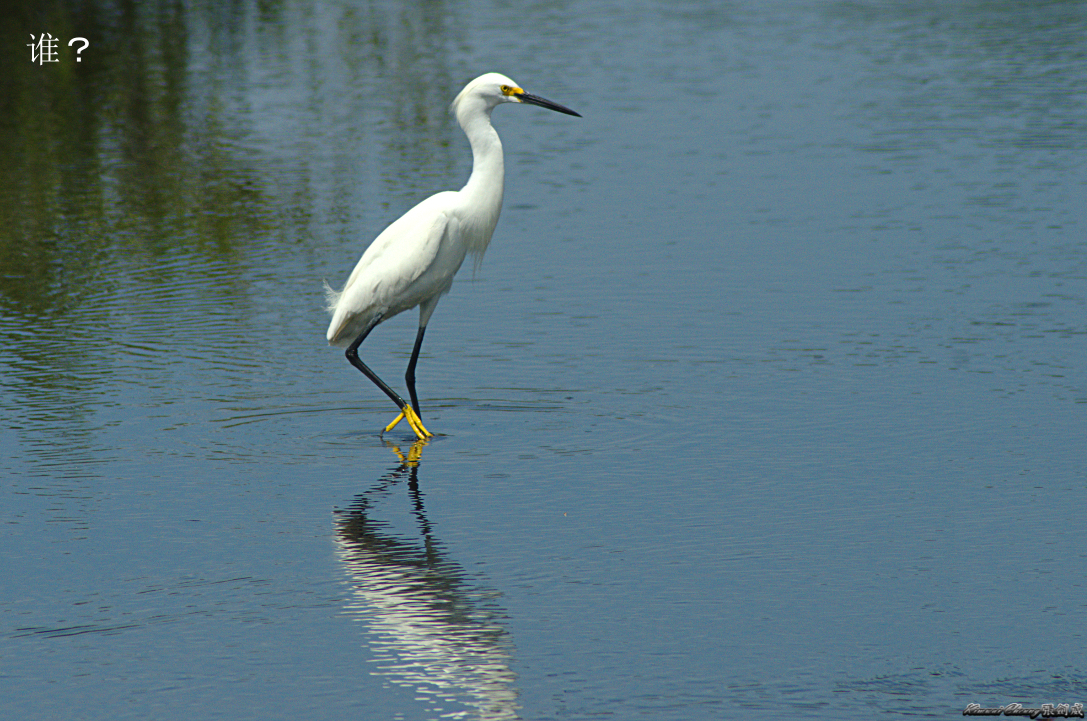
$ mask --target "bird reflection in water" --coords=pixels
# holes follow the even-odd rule
[[[400,461],[373,488],[357,496],[346,510],[338,511],[337,528],[338,553],[353,587],[346,610],[367,624],[376,658],[376,674],[415,691],[417,698],[426,699],[443,718],[500,720],[519,718],[515,674],[510,670],[512,642],[501,621],[506,613],[494,603],[495,593],[478,587],[460,565],[449,559],[426,516],[418,479],[420,460],[426,440],[416,441],[406,455],[393,443],[386,441]],[[395,500],[405,479],[410,502],[410,514],[416,529],[411,535],[397,534],[389,521],[378,520],[376,507]],[[463,707],[459,713],[449,706]]]

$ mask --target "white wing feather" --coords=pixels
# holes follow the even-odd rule
[[[385,229],[366,250],[353,270],[342,291],[337,292],[326,286],[326,295],[332,317],[326,336],[330,344],[344,346],[350,344],[379,313],[384,320],[417,305],[431,295],[447,290],[460,263],[449,269],[439,267],[442,242],[451,222],[456,223],[451,212],[456,193],[447,192],[434,195],[421,202]]]

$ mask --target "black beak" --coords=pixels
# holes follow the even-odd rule
[[[527,93],[521,93],[516,96],[524,103],[535,105],[555,111],[577,117],[582,117],[580,114],[566,107],[538,96]]]

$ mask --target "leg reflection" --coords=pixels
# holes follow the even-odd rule
[[[470,719],[518,719],[516,677],[511,668],[512,641],[502,621],[508,614],[494,602],[499,594],[479,586],[478,579],[468,575],[437,539],[426,512],[418,477],[425,439],[414,443],[406,454],[396,444],[386,441],[400,462],[381,477],[373,487],[356,497],[348,508],[337,515],[338,552],[352,587],[347,611],[366,623],[371,648],[377,658],[374,673],[415,691],[416,696],[449,712],[451,702],[463,705]],[[406,480],[408,507],[403,507],[403,496],[396,492]]]

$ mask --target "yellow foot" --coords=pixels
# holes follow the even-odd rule
[[[385,427],[385,432],[391,431],[401,420],[406,418],[419,440],[427,439],[433,435],[423,425],[421,419],[410,405],[405,405],[400,414],[389,424]]]

